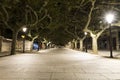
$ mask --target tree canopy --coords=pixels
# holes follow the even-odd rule
[[[1,0],[0,3],[0,26],[2,26],[1,29],[5,27],[10,29],[14,32],[19,32],[20,29],[24,26],[28,27],[29,33],[29,35],[34,36],[32,37],[38,36],[46,39],[57,45],[64,45],[73,40],[74,39],[81,38],[84,36],[84,32],[83,29],[86,28],[93,31],[94,31],[94,33],[100,32],[99,31],[104,28],[101,28],[100,25],[103,24],[103,16],[106,11],[110,10],[114,10],[118,13],[120,8],[119,4],[119,0],[106,0],[108,1],[102,0]],[[94,3],[94,7],[93,5]]]

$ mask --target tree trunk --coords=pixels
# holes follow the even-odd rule
[[[74,41],[75,45],[75,49],[77,49],[77,40]]]
[[[73,40],[72,43],[72,49],[75,49],[75,40]]]
[[[70,49],[72,49],[72,41],[70,41]]]
[[[93,53],[98,54],[98,50],[97,39],[96,37],[92,37],[92,47]]]
[[[83,40],[80,40],[80,50],[83,51]]]
[[[33,48],[33,46],[34,38],[31,43],[30,51],[32,52]]]
[[[17,39],[18,31],[13,31],[12,39],[11,50],[11,55],[14,55],[16,51],[16,43]]]
[[[0,37],[2,34],[2,29],[0,29]]]
[[[0,36],[0,52],[2,52],[2,36]]]
[[[72,50],[73,48],[73,42],[71,40],[70,44],[71,42],[70,47]]]

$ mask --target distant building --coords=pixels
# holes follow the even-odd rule
[[[114,26],[112,28],[112,42],[113,50],[120,50],[120,27]],[[108,29],[99,37],[98,42],[98,47],[99,49],[103,49],[108,50],[109,48],[109,38],[110,34],[109,36],[109,30]]]

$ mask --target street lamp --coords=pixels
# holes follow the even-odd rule
[[[85,41],[85,52],[87,52],[87,37],[86,37]],[[85,37],[86,35],[87,36],[87,32],[85,32],[84,31]]]
[[[114,19],[114,15],[112,13],[108,13],[110,14],[107,14],[105,18],[108,23],[109,27],[109,36],[110,34],[109,39],[109,44],[110,54],[110,58],[113,58],[112,49],[112,36],[111,27],[111,23],[112,23]]]
[[[23,54],[25,51],[25,35],[21,35],[21,36],[23,40]],[[22,27],[24,28],[22,29],[24,33],[28,30],[27,29],[26,27]]]

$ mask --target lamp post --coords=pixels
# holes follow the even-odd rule
[[[85,39],[85,51],[87,54],[87,37]],[[87,36],[87,33],[88,32],[84,32],[85,36]]]
[[[23,53],[25,53],[25,35],[20,36],[22,37],[23,41]],[[26,27],[22,27],[24,28],[22,29],[24,33],[28,30],[27,29]]]
[[[109,46],[110,54],[110,58],[113,58],[112,49],[112,36],[111,27],[111,23],[112,23],[114,19],[114,15],[112,13],[108,13],[110,14],[107,14],[105,18],[108,23],[109,27]]]

